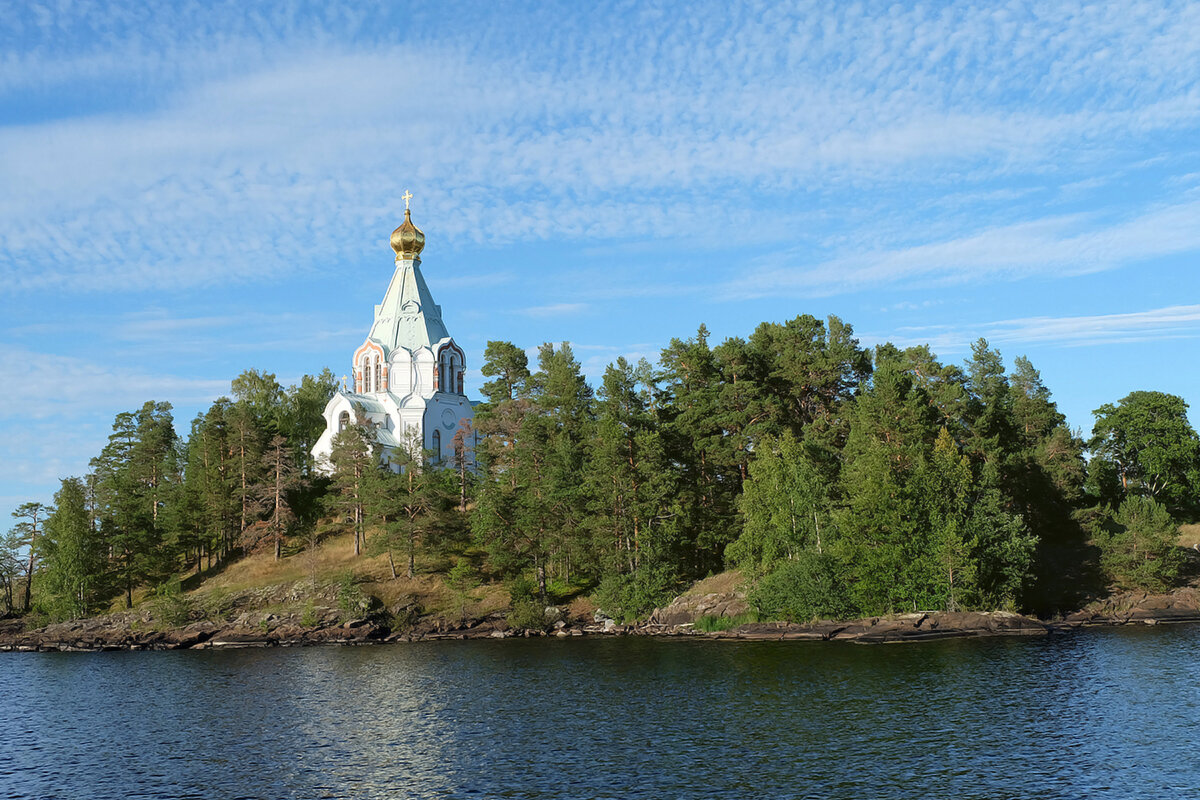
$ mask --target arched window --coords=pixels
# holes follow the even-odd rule
[[[344,411],[339,415],[338,428],[339,433],[347,428],[350,424],[350,414],[346,411]]]
[[[379,356],[375,354],[374,361],[374,367],[375,373],[374,377],[375,391],[382,391],[383,388],[381,379],[382,375],[382,369]]]
[[[432,445],[431,449],[435,452],[433,458],[436,462],[441,460],[441,437],[440,430],[434,430],[432,433]]]
[[[371,370],[370,362],[366,356],[364,356],[362,366],[364,377],[364,382],[363,393],[369,393],[372,391]]]

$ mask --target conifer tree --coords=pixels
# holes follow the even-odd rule
[[[368,423],[361,421],[346,427],[333,438],[330,459],[333,475],[331,485],[333,507],[351,527],[354,535],[354,556],[362,553],[366,535],[366,505],[368,501],[368,486],[378,465],[378,461],[373,451]]]
[[[936,414],[923,390],[896,363],[884,363],[876,369],[870,389],[856,398],[840,487],[846,503],[835,520],[839,531],[839,557],[853,568],[855,579],[852,583],[855,605],[870,614],[900,610],[911,611],[931,601],[928,595],[927,567],[928,539],[926,501],[919,479],[926,468],[929,447],[934,438]]]
[[[32,598],[32,580],[34,572],[39,539],[43,532],[45,520],[53,509],[39,502],[25,502],[12,512],[12,517],[18,520],[10,534],[22,547],[26,548],[26,565],[24,577],[24,593],[22,609],[30,610]]]
[[[662,392],[660,422],[668,462],[674,465],[678,483],[672,511],[690,561],[686,574],[690,577],[699,577],[722,567],[725,547],[738,536],[740,522],[736,513],[736,498],[740,489],[737,463],[720,457],[726,446],[720,411],[721,375],[712,350],[708,344],[708,331],[702,324],[693,339],[685,340],[673,339],[661,353],[659,379]]]
[[[669,511],[673,493],[673,476],[665,459],[665,448],[649,405],[649,394],[645,387],[639,388],[635,371],[623,357],[606,369],[599,397],[595,435],[590,445],[586,491],[590,500],[589,509],[595,552],[607,554],[601,566],[605,572],[632,576],[640,570],[674,576],[680,575],[687,565],[674,540]]]
[[[257,512],[260,506],[256,501],[262,492],[263,468],[264,431],[253,407],[245,402],[238,402],[231,407],[228,416],[227,440],[230,468],[226,476],[230,484],[231,493],[236,499],[238,511],[237,534],[242,547],[249,549],[253,545],[256,535],[253,528],[258,520]]]
[[[173,566],[173,555],[165,538],[166,520],[159,519],[171,489],[171,482],[178,473],[178,450],[169,403],[146,402],[138,412],[128,412],[117,415],[108,443],[92,464],[96,477],[96,492],[100,518],[100,532],[111,553],[118,585],[124,590],[127,607],[132,607],[132,590],[143,582],[158,580]]]
[[[830,316],[825,323],[809,315],[802,315],[783,324],[765,323],[759,325],[750,338],[749,346],[764,355],[768,370],[762,383],[773,407],[773,413],[780,428],[789,427],[798,437],[811,424],[820,421],[827,426],[836,418],[838,409],[871,373],[870,355],[854,337],[852,327],[835,316]]]
[[[16,584],[23,572],[23,566],[20,552],[21,538],[16,529],[11,529],[0,540],[0,597],[3,601],[3,614],[7,615],[16,611],[15,600],[15,590]]]
[[[470,420],[464,419],[460,423],[452,439],[452,455],[450,465],[457,479],[458,497],[458,511],[464,515],[467,511],[468,499],[475,483],[475,449],[476,431]]]
[[[393,554],[397,549],[406,556],[405,576],[410,579],[415,576],[417,554],[434,548],[440,520],[438,512],[444,510],[445,499],[441,490],[443,485],[438,479],[439,470],[429,463],[430,453],[423,448],[419,431],[411,430],[402,442],[402,450],[397,452],[399,471],[394,473],[389,467],[381,466],[365,475],[366,511],[381,524],[382,531],[372,539],[371,552],[386,552],[393,579],[398,575]]]
[[[281,559],[284,539],[295,518],[290,496],[304,485],[304,478],[292,460],[292,451],[284,437],[277,434],[271,438],[262,455],[260,469],[264,479],[260,493],[260,503],[264,516],[261,526],[265,539],[271,542],[276,562]]]
[[[535,468],[540,507],[531,516],[531,522],[545,541],[546,558],[534,567],[541,598],[546,599],[547,570],[554,566],[561,578],[570,581],[573,566],[587,559],[590,551],[585,524],[586,493],[585,480],[588,444],[591,438],[594,421],[594,397],[569,344],[563,343],[557,347],[547,343],[539,347],[539,371],[531,377],[534,414],[526,423],[535,433],[527,441],[542,453],[524,452],[539,466]],[[526,474],[533,481],[535,471]]]

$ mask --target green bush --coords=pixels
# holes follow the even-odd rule
[[[155,589],[155,598],[152,603],[151,607],[155,618],[169,626],[179,626],[187,624],[193,616],[194,608],[190,598],[182,593],[180,581],[174,580],[162,584]]]
[[[373,598],[363,593],[356,581],[352,572],[347,571],[338,582],[338,601],[339,609],[345,614],[355,617],[362,617],[371,611]]]
[[[520,630],[546,630],[546,620],[543,606],[536,600],[526,599],[513,602],[510,610],[505,619],[510,628]]]
[[[841,563],[832,556],[803,551],[795,558],[781,562],[759,582],[749,595],[750,601],[762,617],[797,622],[805,622],[816,618],[845,619],[854,616],[856,611],[848,599],[842,576]]]
[[[510,597],[510,610],[506,618],[509,627],[521,630],[545,630],[546,622],[543,605],[538,597],[538,587],[536,582],[522,574],[510,581],[507,586]]]
[[[632,623],[656,608],[667,604],[678,590],[679,582],[664,572],[653,570],[643,570],[630,575],[609,575],[602,580],[593,597],[603,613],[626,624]]]
[[[315,627],[318,621],[315,605],[313,599],[308,599],[303,608],[300,619],[300,623],[303,627],[310,628]]]

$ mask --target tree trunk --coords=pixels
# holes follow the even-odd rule
[[[408,556],[407,577],[410,579],[414,578],[415,572],[415,532],[410,526],[408,541]]]
[[[34,548],[33,543],[35,535],[31,534],[29,555],[24,592],[24,601],[23,610],[29,611],[31,603],[31,592],[32,574],[34,562]]]

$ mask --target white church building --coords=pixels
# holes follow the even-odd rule
[[[405,192],[405,221],[391,234],[391,245],[395,253],[395,271],[381,303],[375,306],[374,321],[366,340],[352,354],[351,378],[344,376],[340,387],[324,409],[326,429],[311,450],[317,464],[327,470],[334,437],[350,424],[368,423],[375,437],[376,453],[381,461],[398,469],[410,442],[419,442],[425,450],[432,451],[434,460],[445,462],[454,457],[454,434],[473,420],[473,408],[464,391],[465,354],[445,329],[440,306],[434,303],[420,268],[425,236],[412,222],[408,205],[411,194]],[[473,433],[467,443],[473,451]]]

